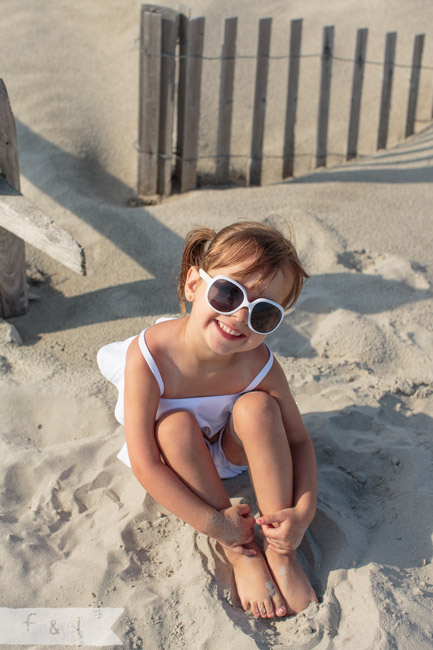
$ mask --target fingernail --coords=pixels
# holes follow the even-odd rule
[[[260,518],[258,519],[257,520],[257,524],[261,525],[263,522],[264,521]]]

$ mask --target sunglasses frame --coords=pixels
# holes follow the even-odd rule
[[[281,324],[285,315],[284,308],[278,303],[266,298],[259,298],[250,303],[245,288],[235,280],[227,276],[222,275],[218,275],[214,277],[210,276],[207,272],[200,268],[199,273],[200,277],[207,283],[206,298],[207,303],[212,310],[223,315],[232,315],[244,307],[248,307],[248,326],[254,333],[266,336],[276,330]],[[244,297],[242,303],[233,310],[224,312],[216,309],[211,305],[209,298],[209,292],[212,286],[217,280],[224,280],[233,284],[240,289]],[[257,330],[252,326],[251,319],[252,311],[257,304],[263,302],[268,303],[275,307],[280,311],[281,317],[279,323],[274,328],[267,332],[261,332]]]

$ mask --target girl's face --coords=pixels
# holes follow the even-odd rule
[[[186,299],[192,303],[191,324],[198,329],[197,335],[202,334],[208,346],[215,352],[219,354],[227,354],[254,349],[262,343],[266,335],[257,333],[251,330],[248,325],[248,308],[244,307],[230,315],[217,313],[209,306],[206,300],[207,283],[200,278],[198,267],[191,267],[188,272],[185,288]],[[288,286],[292,280],[287,273],[280,270],[264,288],[257,284],[257,277],[253,275],[241,280],[240,275],[249,264],[246,261],[235,265],[208,269],[207,273],[213,277],[221,274],[237,281],[244,287],[250,303],[258,298],[266,298],[281,304],[287,295],[290,287]]]

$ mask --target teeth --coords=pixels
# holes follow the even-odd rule
[[[221,329],[225,332],[233,336],[241,336],[241,333],[231,330],[230,328],[223,323],[219,321],[217,321],[218,324]]]

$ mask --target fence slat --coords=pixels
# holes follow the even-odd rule
[[[390,113],[395,54],[397,33],[395,32],[389,32],[386,36],[385,57],[384,64],[382,90],[379,122],[377,146],[377,149],[381,149],[386,148],[388,132],[389,119]]]
[[[140,100],[138,145],[139,149],[138,176],[138,195],[144,199],[156,196],[157,190],[159,134],[159,116],[161,61],[161,14],[152,11],[152,7],[143,5],[141,13],[140,48],[140,79],[139,96]]]
[[[218,183],[225,183],[229,181],[230,155],[230,148],[232,121],[233,101],[234,79],[236,48],[237,24],[237,18],[234,17],[225,19],[225,25],[224,40],[222,50],[221,75],[219,101],[219,109],[216,154],[217,152],[216,172],[216,178]]]
[[[175,82],[175,54],[179,22],[178,13],[167,8],[162,16],[161,26],[162,30],[161,41],[161,50],[162,54],[161,63],[160,121],[159,126],[159,138],[158,177],[157,190],[159,195],[166,196],[171,194],[173,135]]]
[[[0,175],[0,225],[9,232],[47,254],[75,272],[82,275],[86,275],[84,250],[72,237],[52,220],[41,212],[38,207],[16,190]]]
[[[334,35],[334,26],[325,26],[323,32],[322,62],[321,69],[320,96],[319,105],[316,156],[316,167],[326,166],[329,113],[333,53]]]
[[[176,179],[180,179],[181,169],[180,157],[183,149],[184,124],[186,81],[187,59],[187,30],[190,17],[186,14],[187,8],[182,5],[179,17],[179,31],[178,35],[179,41],[179,62],[178,81],[177,104],[177,128],[176,151],[176,158],[175,173]]]
[[[259,21],[259,30],[257,58],[254,104],[250,159],[251,157],[250,176],[249,181],[251,185],[260,185],[262,170],[262,161],[264,134],[268,72],[272,18],[264,18]]]
[[[285,178],[294,176],[295,135],[299,79],[300,61],[302,29],[302,19],[291,20],[290,55],[288,79],[288,92],[287,96],[283,159],[283,166],[282,177]]]
[[[415,36],[413,56],[408,103],[406,127],[405,135],[408,137],[414,133],[419,84],[421,63],[425,36],[423,33]]]
[[[354,64],[350,114],[348,134],[347,154],[345,159],[350,160],[357,156],[358,139],[359,131],[361,103],[365,64],[368,32],[367,28],[357,30],[357,39],[355,53],[355,60]]]
[[[7,318],[24,314],[27,310],[28,303],[25,267],[25,248],[24,241],[7,230],[0,228],[0,317]],[[6,88],[4,82],[0,78],[0,171],[10,185],[17,190],[20,191],[20,179],[16,130],[15,122],[10,105]]]
[[[181,59],[179,69],[178,112],[178,130],[176,176],[178,177],[180,193],[196,188],[197,174],[197,164],[199,133],[200,101],[202,61],[205,19],[201,17],[190,21],[186,16],[180,15],[180,53]]]

